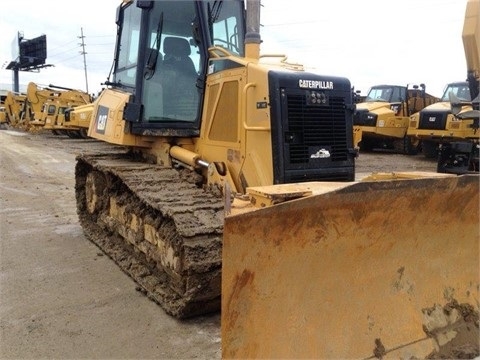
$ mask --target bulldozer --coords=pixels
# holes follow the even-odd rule
[[[368,93],[364,100],[357,104],[354,119],[354,130],[357,135],[357,146],[364,150],[371,150],[375,148],[390,149],[401,154],[413,155],[417,154],[420,148],[420,141],[413,137],[407,135],[407,130],[411,115],[432,104],[437,102],[439,99],[425,92],[425,84],[404,86],[396,85],[377,85],[370,88]]]
[[[352,139],[352,115],[354,110],[350,80],[336,76],[324,76],[304,71],[303,66],[289,63],[284,56],[259,56],[259,32],[250,33],[246,21],[244,1],[123,1],[117,16],[118,34],[113,77],[90,108],[72,109],[70,116],[92,116],[87,136],[120,146],[113,154],[79,155],[76,166],[76,186],[79,217],[87,235],[106,252],[156,301],[171,315],[182,318],[220,310],[221,251],[225,196],[231,201],[236,194],[244,194],[247,187],[306,181],[354,181],[355,152]]]
[[[438,250],[431,236],[412,239],[410,252],[417,257],[408,262],[408,250],[398,254],[400,263],[396,262],[397,291],[422,305],[433,306],[439,298],[437,291],[464,306],[478,297],[478,279],[473,276],[478,259],[471,233],[479,235],[472,220],[479,213],[473,202],[478,199],[477,179],[469,174],[459,177],[449,174],[379,174],[356,180],[353,129],[354,104],[351,84],[347,78],[309,72],[282,54],[260,54],[260,4],[258,0],[212,1],[124,1],[118,7],[116,22],[118,27],[112,79],[105,81],[106,88],[90,106],[72,109],[70,116],[91,116],[88,136],[117,146],[98,152],[77,155],[75,171],[77,210],[85,235],[137,283],[137,288],[158,304],[169,314],[180,319],[222,310],[222,351],[224,357],[276,357],[270,346],[262,354],[263,344],[247,344],[252,338],[255,320],[242,291],[250,286],[252,302],[274,296],[274,289],[287,290],[285,279],[272,277],[269,287],[256,287],[261,274],[251,269],[238,270],[255,257],[258,266],[271,265],[271,271],[307,279],[309,273],[296,262],[312,265],[310,233],[318,245],[330,247],[314,265],[320,271],[333,265],[326,277],[331,282],[336,282],[335,271],[356,273],[357,260],[367,274],[381,274],[382,262],[368,270],[369,263],[378,257],[384,261],[380,229],[398,216],[406,222],[426,220],[412,215],[429,195],[434,199],[427,204],[443,214],[437,225],[451,215],[456,205],[467,199],[466,215],[452,227],[453,232],[466,225],[458,244],[459,252],[452,251],[445,269],[426,291],[411,278],[412,269],[426,246]],[[293,313],[291,323],[276,324],[278,332],[293,324],[298,331],[310,330],[328,338],[319,320],[310,324],[318,330],[307,329],[309,318]],[[392,249],[392,241],[406,233],[391,224],[384,230],[392,240],[383,246]],[[272,250],[271,254],[259,252],[250,244],[250,253],[244,245],[258,241]],[[331,293],[331,302],[351,299],[358,293]],[[370,320],[372,328],[392,317],[383,311]],[[343,241],[324,243],[321,236],[329,232],[341,235]],[[335,335],[345,341],[335,341],[339,355],[351,336],[340,332]],[[459,268],[450,264],[465,255],[464,245],[468,251],[459,276]],[[328,354],[319,341],[306,347],[319,349],[313,355]],[[303,309],[301,302],[310,296],[307,288],[303,299],[285,296]],[[357,230],[360,238],[367,239],[371,234],[376,246],[356,241]],[[392,329],[392,337],[398,332],[406,339],[410,328]],[[294,349],[280,357],[309,356]],[[374,342],[373,332],[362,337],[366,347]],[[311,286],[322,283],[323,274],[317,272]],[[428,227],[434,240],[443,228]],[[274,336],[268,345],[285,341],[285,337]],[[418,313],[403,307],[409,320]],[[382,301],[380,292],[370,302],[370,306]],[[356,319],[356,314],[346,314],[343,323]],[[383,215],[376,211],[393,200]],[[281,257],[274,249],[287,251],[291,256]],[[343,218],[347,214],[358,220],[358,225]],[[358,256],[350,249],[363,250],[365,258]],[[269,306],[281,311],[276,298]],[[286,243],[299,244],[291,253]],[[244,315],[252,315],[245,324],[240,322]],[[354,354],[362,357],[365,352],[362,347]],[[323,262],[329,254],[335,263]],[[336,207],[345,196],[344,207]],[[430,207],[420,213],[431,215]],[[442,236],[442,246],[450,246]],[[259,335],[269,338],[269,330]],[[450,196],[439,192],[448,189]],[[372,286],[366,292],[378,290]]]

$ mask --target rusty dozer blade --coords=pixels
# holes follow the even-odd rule
[[[357,182],[328,191],[268,207],[226,217],[223,244],[222,294],[222,358],[313,358],[317,359],[420,358],[438,355],[450,359],[456,350],[470,347],[473,355],[478,351],[479,268],[479,176],[466,175],[457,177],[445,177]]]

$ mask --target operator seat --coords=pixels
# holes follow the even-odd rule
[[[196,73],[195,67],[193,62],[189,55],[191,54],[190,44],[187,40],[183,38],[173,37],[165,37],[163,45],[164,58],[163,63],[165,66],[170,67],[174,70],[182,73],[191,75]]]
[[[179,119],[190,121],[195,120],[198,102],[198,91],[196,85],[198,75],[193,62],[190,57],[191,49],[188,40],[178,37],[166,37],[163,42],[163,51],[164,53],[163,66],[165,77],[164,103],[166,115]]]

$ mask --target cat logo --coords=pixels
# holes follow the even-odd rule
[[[96,118],[96,132],[100,134],[105,134],[106,127],[107,123],[109,109],[107,107],[103,106],[99,106],[98,112]]]
[[[311,154],[310,158],[313,159],[326,158],[330,158],[331,155],[329,151],[325,149],[321,149],[316,152],[317,153]]]

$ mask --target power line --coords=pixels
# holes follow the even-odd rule
[[[74,55],[63,59],[55,60],[56,63],[62,63],[68,61],[72,59],[78,58],[79,55],[77,54]]]
[[[58,49],[63,49],[65,46],[70,44],[74,42],[74,40],[70,40],[70,41],[63,43],[65,44],[59,45],[56,47],[48,51],[54,51]]]
[[[63,51],[57,53],[51,54],[48,56],[50,57],[54,57],[64,54],[68,52],[72,52],[70,51],[77,49],[78,46],[74,46],[76,47],[66,49]],[[48,52],[50,53],[50,51]]]
[[[114,45],[113,41],[112,43],[100,43],[94,44],[90,43],[90,46],[112,46]]]

